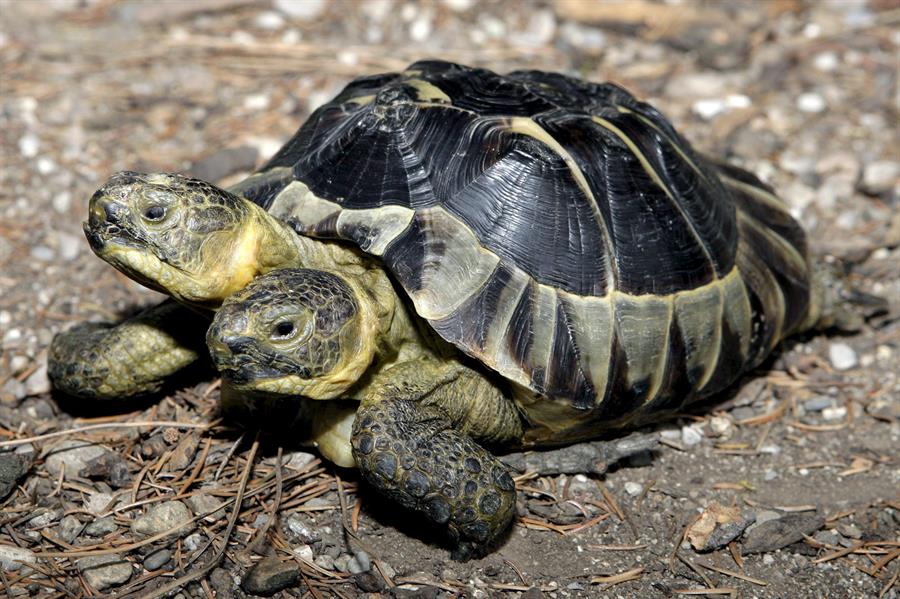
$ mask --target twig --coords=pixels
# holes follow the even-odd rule
[[[201,424],[187,423],[168,421],[145,421],[141,422],[126,422],[106,423],[90,425],[73,429],[69,429],[20,439],[0,442],[0,448],[12,447],[24,444],[48,440],[49,439],[109,428],[142,428],[149,427],[153,428],[164,427],[186,429],[199,429],[204,430],[211,427],[213,423]]]

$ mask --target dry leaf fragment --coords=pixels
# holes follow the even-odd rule
[[[689,528],[686,536],[696,551],[708,551],[722,547],[737,538],[752,521],[752,519],[742,517],[740,507],[725,507],[716,502],[712,502]]]

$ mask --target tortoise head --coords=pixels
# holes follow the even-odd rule
[[[88,220],[84,225],[84,231],[93,250],[97,255],[140,283],[194,305],[214,308],[229,294],[245,285],[258,271],[258,252],[264,220],[258,217],[262,210],[242,198],[202,181],[172,174],[142,174],[122,171],[110,178],[90,199]]]
[[[234,388],[285,395],[298,395],[314,399],[334,399],[353,386],[368,368],[374,358],[378,324],[367,294],[351,280],[326,271],[305,269],[280,269],[256,278],[245,288],[227,299],[217,313],[207,333],[207,342],[215,365]]]

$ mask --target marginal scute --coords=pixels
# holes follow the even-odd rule
[[[635,391],[634,396],[635,401],[640,403],[653,399],[658,392],[663,378],[669,342],[668,337],[673,305],[671,296],[633,296],[617,295],[615,299],[615,324],[617,336],[626,356],[628,373],[627,382],[628,388]]]
[[[723,311],[724,305],[722,288],[735,278],[740,285],[740,278],[736,268],[718,284],[707,285],[697,289],[677,294],[674,299],[674,309],[679,333],[685,348],[687,374],[693,386],[699,391],[705,387],[713,373],[719,357]]]

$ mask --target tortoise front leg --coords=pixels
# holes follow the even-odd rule
[[[363,400],[353,427],[352,438],[353,455],[364,478],[381,492],[405,507],[418,511],[434,522],[446,526],[457,547],[451,556],[462,561],[479,555],[501,536],[514,517],[516,497],[514,483],[506,467],[474,440],[496,443],[506,442],[520,438],[522,425],[514,404],[481,375],[460,365],[421,360],[398,365],[381,374],[373,385],[371,394]]]
[[[209,320],[169,299],[115,325],[108,323],[83,323],[70,330],[56,335],[51,343],[48,358],[48,374],[55,389],[76,397],[102,400],[137,397],[159,391],[167,380],[206,354],[204,336]]]

